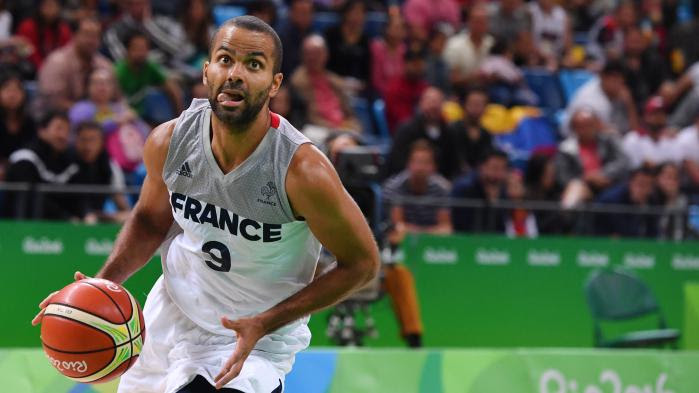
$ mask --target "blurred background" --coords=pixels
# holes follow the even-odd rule
[[[287,392],[435,392],[502,393],[699,392],[699,295],[699,3],[695,0],[285,0],[254,1],[164,0],[0,0],[0,256],[4,317],[0,338],[0,374],[9,392],[114,392],[116,384],[82,386],[59,376],[42,357],[38,330],[28,324],[44,294],[68,283],[75,269],[93,275],[111,250],[115,236],[137,199],[145,171],[142,161],[144,141],[154,126],[178,116],[193,98],[208,97],[200,75],[215,27],[232,17],[251,13],[273,26],[282,39],[284,84],[271,106],[325,151],[369,222],[382,252],[381,277],[340,305],[312,317],[312,349],[300,354],[285,387]],[[161,270],[158,256],[125,285],[142,302]],[[333,255],[323,253],[321,267],[332,265]]]

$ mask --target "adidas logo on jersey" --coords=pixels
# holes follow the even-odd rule
[[[181,168],[175,172],[179,175],[187,177],[192,178],[192,172],[188,162],[185,161]]]

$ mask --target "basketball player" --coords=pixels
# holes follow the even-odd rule
[[[117,238],[114,250],[97,276],[121,283],[141,268],[160,246],[163,273],[150,292],[144,308],[147,336],[139,361],[121,377],[119,393],[186,393],[214,391],[256,393],[282,392],[285,374],[291,370],[295,354],[309,345],[308,314],[334,304],[371,279],[378,269],[378,250],[360,210],[342,186],[329,160],[286,120],[268,110],[269,100],[278,93],[283,77],[280,71],[282,52],[280,39],[271,27],[255,17],[245,16],[228,20],[214,35],[209,60],[204,66],[203,81],[209,91],[208,100],[196,99],[178,118],[156,127],[146,142],[144,157],[147,173],[137,205]],[[337,266],[328,272],[313,279],[321,243],[337,256]],[[76,280],[85,277],[76,272]],[[39,306],[45,307],[51,296]],[[39,323],[41,312],[33,322]]]

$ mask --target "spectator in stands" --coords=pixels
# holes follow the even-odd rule
[[[696,116],[699,115],[699,61],[690,66],[674,83],[669,81],[663,84],[661,88],[661,93],[667,105],[673,108],[669,121],[670,125],[680,129],[691,125]]]
[[[524,174],[525,194],[525,199],[531,201],[560,201],[561,190],[556,181],[556,175],[554,161],[555,149],[549,148],[545,148],[534,152],[527,162],[526,169]],[[555,234],[563,232],[562,221],[558,212],[550,210],[535,210],[536,221],[539,233],[546,234]]]
[[[680,156],[682,166],[688,177],[690,182],[689,187],[694,193],[699,194],[699,116],[697,116],[693,125],[685,128],[678,134],[676,143],[677,143],[681,151]]]
[[[630,0],[623,0],[618,3],[614,12],[600,17],[589,33],[589,43],[587,47],[587,53],[600,63],[613,60],[620,60],[623,54],[625,35],[626,31],[637,25],[637,14],[635,3]]]
[[[529,3],[529,11],[531,19],[531,27],[533,42],[537,51],[541,53],[547,60],[550,69],[555,69],[560,59],[564,58],[572,45],[572,35],[570,22],[565,10],[553,0],[537,0]]]
[[[418,110],[413,117],[398,128],[394,137],[394,142],[385,165],[385,174],[388,176],[401,172],[406,166],[412,144],[421,139],[427,140],[432,144],[438,173],[446,178],[450,178],[458,173],[458,169],[455,150],[447,130],[447,126],[442,115],[442,107],[444,103],[444,96],[439,90],[433,87],[429,87],[424,92],[418,105]]]
[[[689,202],[687,196],[681,191],[680,184],[680,170],[679,166],[673,163],[664,163],[659,167],[656,179],[656,187],[659,193],[659,203],[667,209],[667,213],[659,217],[658,224],[658,233],[660,238],[670,240],[678,241],[684,239],[686,233],[687,223],[685,211]]]
[[[247,9],[247,13],[260,19],[271,26],[273,26],[276,24],[277,14],[277,6],[274,1],[270,0],[258,0],[248,3]]]
[[[124,59],[127,55],[127,38],[135,31],[143,32],[152,44],[149,58],[162,64],[169,65],[174,62],[183,61],[191,57],[195,49],[189,42],[182,25],[168,16],[152,14],[149,0],[129,0],[123,2],[122,14],[106,31],[104,37],[104,45],[110,56],[115,62]]]
[[[453,28],[447,23],[442,22],[436,24],[430,31],[427,43],[426,72],[426,80],[429,85],[437,87],[446,95],[450,93],[451,89],[449,77],[448,66],[442,55],[448,38],[453,34]]]
[[[399,245],[407,233],[419,233],[448,234],[452,232],[450,213],[448,208],[436,203],[428,204],[421,204],[399,201],[400,197],[449,197],[450,185],[448,181],[436,172],[435,153],[430,142],[421,138],[412,143],[409,149],[406,166],[404,170],[387,180],[384,185],[384,197],[390,207],[390,216],[392,228],[388,236],[389,242],[394,245]]]
[[[491,99],[496,103],[509,107],[515,105],[527,105],[534,106],[539,102],[534,93],[528,88],[524,80],[524,76],[522,72],[513,62],[513,49],[508,42],[497,40],[493,46],[490,53],[481,64],[479,70],[483,77],[483,80],[488,83]]]
[[[75,133],[75,149],[78,168],[77,173],[69,179],[71,184],[113,186],[116,190],[123,190],[125,185],[124,175],[118,165],[110,160],[105,148],[103,132],[99,123],[89,121],[78,124]],[[103,214],[103,208],[108,194],[93,194],[89,193],[81,194],[75,198],[75,214],[86,223],[95,223],[99,221],[114,221],[123,222],[130,208],[125,196],[121,191],[117,191],[111,196],[118,210],[115,214]]]
[[[39,70],[45,58],[54,50],[67,44],[71,38],[71,33],[69,25],[60,19],[61,5],[58,0],[42,0],[38,2],[34,16],[21,22],[17,29],[17,35],[27,40],[33,51],[29,58],[34,65],[36,70]]]
[[[347,88],[355,94],[361,93],[368,87],[366,83],[370,81],[372,60],[368,37],[364,31],[366,7],[362,0],[348,0],[342,7],[340,13],[340,24],[334,27],[329,28],[325,33],[326,44],[329,52],[329,58],[327,66],[329,70],[347,79],[348,83]]]
[[[642,208],[656,203],[652,198],[654,192],[655,176],[655,168],[651,166],[643,166],[632,171],[628,181],[613,187],[603,192],[596,201],[601,204],[624,205],[630,207]],[[635,212],[627,212],[623,213],[598,213],[595,217],[595,232],[599,235],[607,235],[627,237],[644,237],[651,238],[657,236],[658,226],[658,220],[657,216]]]
[[[32,140],[36,134],[35,124],[28,112],[27,107],[27,100],[26,93],[23,86],[23,82],[18,74],[11,71],[5,71],[0,77],[0,182],[4,179],[8,160],[11,154]]]
[[[399,16],[389,19],[385,29],[383,37],[372,40],[371,45],[371,57],[372,61],[371,76],[372,87],[380,97],[386,97],[386,92],[389,81],[403,76],[404,72],[404,58],[406,51],[406,46],[405,42],[406,34],[404,20]]]
[[[193,52],[186,61],[191,66],[197,70],[199,75],[204,62],[208,60],[209,48],[209,43],[214,31],[214,27],[212,19],[212,12],[208,0],[183,0],[181,4],[180,22],[185,33],[189,44],[193,48]]]
[[[520,206],[507,210],[507,215],[505,223],[505,234],[509,237],[525,237],[532,238],[537,237],[539,233],[537,221],[537,217],[530,211],[522,206]],[[526,193],[526,189],[524,184],[522,171],[517,170],[511,170],[507,178],[507,182],[506,191],[508,200],[515,202],[521,202],[525,199]]]
[[[697,45],[697,37],[699,37],[699,14],[695,10],[693,19],[674,25],[670,33],[668,45],[668,51],[671,61],[671,69],[675,75],[679,75],[690,65],[699,62],[699,45]]]
[[[115,79],[113,74],[105,70],[95,70],[89,77],[87,99],[78,102],[70,109],[69,116],[73,128],[84,122],[90,121],[99,123],[105,134],[106,142],[106,148],[110,155],[124,171],[131,172],[142,163],[142,154],[145,140],[151,130],[127,104],[124,100],[117,96],[117,88]]]
[[[444,49],[443,57],[449,68],[450,77],[452,84],[458,87],[463,88],[469,84],[481,80],[481,75],[479,69],[483,61],[488,55],[494,43],[494,38],[488,34],[488,11],[485,5],[477,4],[470,10],[468,21],[468,31],[465,30],[449,38]]]
[[[420,42],[426,41],[431,28],[440,22],[446,22],[455,30],[461,28],[461,19],[460,15],[459,2],[455,0],[407,0],[403,5],[403,13],[407,22],[411,39]]]
[[[603,130],[600,120],[594,112],[582,109],[574,112],[571,121],[572,135],[561,143],[555,161],[557,181],[564,190],[562,197],[562,204],[564,208],[573,207],[584,201],[589,200],[600,191],[612,185],[625,176],[628,166],[628,160],[615,136]]]
[[[279,89],[276,96],[270,100],[270,110],[280,115],[285,118],[298,129],[302,129],[306,123],[306,119],[304,117],[305,111],[298,97],[297,93],[284,84]]]
[[[619,135],[631,129],[639,129],[634,100],[624,79],[625,70],[623,64],[617,61],[607,62],[598,77],[593,78],[579,88],[566,109],[567,121],[564,132],[568,134],[569,129],[568,125],[573,114],[580,109],[593,110],[597,116],[610,131]]]
[[[68,110],[77,101],[85,97],[87,77],[96,69],[103,69],[112,70],[112,64],[103,56],[98,53],[101,27],[99,21],[92,19],[82,19],[79,24],[78,29],[74,34],[72,39],[67,45],[54,51],[45,61],[43,66],[38,75],[39,92],[41,96],[39,110],[52,107],[62,110]]]
[[[467,92],[463,103],[464,115],[463,119],[450,125],[449,130],[451,140],[458,158],[458,173],[465,173],[478,167],[478,166],[493,147],[491,135],[481,126],[481,119],[488,103],[488,95],[483,89],[473,88]]]
[[[318,35],[312,35],[304,39],[302,50],[302,63],[291,76],[291,86],[298,93],[307,113],[306,118],[309,123],[330,129],[352,130],[358,133],[361,129],[350,105],[350,97],[346,94],[345,84],[342,78],[326,69],[326,65],[328,57],[328,51],[324,39]]]
[[[292,0],[289,6],[288,15],[286,20],[282,20],[277,30],[282,42],[283,52],[282,66],[281,70],[285,77],[291,76],[292,72],[301,64],[301,45],[305,38],[312,33],[312,25],[314,13],[314,6],[312,0]]]
[[[390,131],[395,131],[398,126],[413,116],[417,105],[423,93],[428,86],[425,77],[425,55],[423,51],[411,49],[403,53],[404,72],[388,81],[386,85],[385,95],[386,109],[386,117]]]
[[[65,184],[77,173],[78,167],[68,150],[69,146],[70,125],[67,115],[63,112],[52,112],[45,115],[39,125],[38,140],[13,153],[9,158],[10,165],[7,171],[6,181],[11,182],[56,184],[60,185]],[[41,216],[34,216],[33,198],[27,195],[16,194],[8,194],[4,206],[5,210],[3,215],[11,217],[29,217],[47,219],[67,219],[74,217],[72,199],[61,194],[48,194],[43,196],[42,211]]]
[[[168,78],[165,70],[157,63],[148,58],[149,48],[149,40],[146,34],[138,31],[134,31],[126,38],[127,56],[115,64],[115,71],[118,83],[122,91],[126,96],[131,106],[136,109],[139,115],[147,119],[151,114],[145,112],[144,98],[155,89],[164,91],[170,100],[173,116],[183,110],[184,101],[182,91],[177,82],[172,78]]]
[[[675,135],[667,127],[667,118],[666,109],[663,100],[660,96],[654,96],[647,101],[644,107],[643,123],[644,127],[639,130],[632,130],[625,135],[622,142],[623,149],[627,157],[629,158],[630,168],[633,169],[643,166],[645,164],[656,166],[664,162],[674,161],[679,160],[680,151],[675,139]]]
[[[504,233],[506,216],[505,211],[500,208],[493,208],[492,204],[507,199],[506,187],[508,175],[508,157],[504,152],[493,149],[488,152],[476,170],[455,181],[453,185],[451,196],[455,198],[469,199],[473,202],[483,202],[485,207],[452,207],[452,225],[454,230],[458,232],[481,232]]]
[[[531,17],[526,8],[522,0],[502,0],[498,3],[493,3],[493,7],[490,13],[489,32],[494,38],[506,42],[512,42],[516,40],[518,36],[524,32],[530,31],[531,27]]]
[[[6,40],[10,38],[12,32],[13,20],[13,16],[11,12],[7,9],[7,5],[5,0],[0,0],[0,42]]]
[[[669,75],[669,70],[665,62],[656,49],[650,47],[647,39],[644,35],[640,28],[634,26],[626,30],[624,34],[624,49],[622,60],[625,67],[625,77],[637,107],[641,107],[643,103],[657,92],[664,80],[668,79]]]

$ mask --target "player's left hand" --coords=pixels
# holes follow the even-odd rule
[[[235,351],[224,365],[220,373],[215,377],[216,389],[220,389],[237,376],[238,376],[243,366],[244,362],[256,344],[259,339],[265,335],[264,327],[260,321],[254,318],[242,318],[235,321],[232,321],[225,317],[222,317],[221,322],[223,326],[236,332],[237,338]]]

